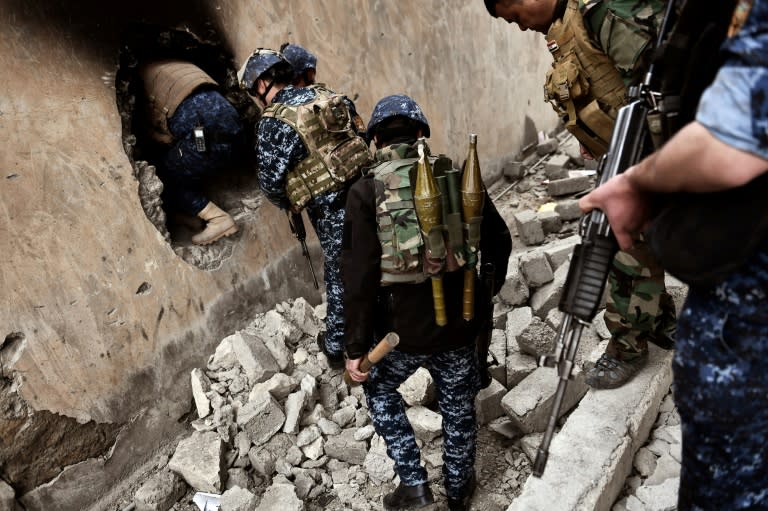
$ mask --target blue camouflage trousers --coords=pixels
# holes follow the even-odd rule
[[[397,388],[422,365],[429,370],[436,384],[438,405],[442,416],[443,442],[443,471],[444,483],[448,497],[459,498],[462,490],[472,475],[475,458],[477,428],[475,412],[475,399],[480,387],[477,362],[474,345],[433,355],[413,355],[394,350],[371,369],[368,379],[364,384],[365,395],[376,431],[386,442],[388,455],[395,463],[395,469],[403,484],[410,486],[427,483],[427,473],[420,463],[420,452],[416,442],[413,429],[406,415],[404,402]]]
[[[324,278],[326,289],[327,308],[325,345],[331,355],[342,355],[344,350],[344,324],[343,285],[341,275],[341,251],[344,217],[345,213],[343,200],[337,200],[330,204],[310,204],[307,208],[307,213],[319,240],[324,256]]]
[[[197,215],[209,202],[203,190],[206,179],[234,164],[241,155],[242,144],[239,138],[243,131],[242,123],[236,110],[228,100],[217,91],[203,90],[191,94],[177,108],[174,114],[168,121],[168,127],[174,137],[174,142],[168,149],[158,170],[165,186],[163,198],[172,208],[190,215]],[[193,131],[197,125],[205,126],[207,150],[203,153],[196,150]]]
[[[683,438],[683,453],[678,510],[768,510],[768,369],[768,309],[765,305],[768,295],[768,253],[763,253],[761,265],[751,267],[750,280],[742,280],[745,273],[734,275],[723,284],[709,291],[691,290],[679,318],[677,347],[673,364],[675,400],[681,417]]]

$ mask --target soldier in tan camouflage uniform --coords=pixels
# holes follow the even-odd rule
[[[626,87],[642,80],[654,44],[657,30],[664,12],[665,2],[660,0],[483,0],[490,15],[517,24],[523,30],[531,29],[545,34],[548,48],[555,59],[547,77],[544,93],[568,129],[580,142],[585,156],[599,157],[607,150],[618,109],[626,102]],[[668,349],[674,344],[675,320],[674,304],[665,287],[663,270],[655,260],[644,242],[639,242],[634,248],[617,254],[608,278],[608,296],[605,319],[612,336],[606,351],[587,375],[588,385],[602,389],[619,387],[633,377],[648,361],[648,340]]]

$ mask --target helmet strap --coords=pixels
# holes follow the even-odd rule
[[[262,100],[265,105],[267,105],[270,103],[267,99],[267,96],[273,87],[274,83],[274,79],[270,81],[266,88],[264,93],[262,94],[258,94],[258,97]]]

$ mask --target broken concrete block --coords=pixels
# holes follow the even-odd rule
[[[267,392],[262,392],[255,396],[237,411],[236,421],[239,428],[247,433],[254,445],[258,446],[266,442],[276,433],[280,430],[285,422],[285,414],[275,399]]]
[[[510,305],[518,305],[526,303],[529,297],[529,288],[517,264],[509,265],[505,281],[498,295],[499,299],[504,303]]]
[[[507,391],[501,383],[492,379],[490,385],[479,392],[475,400],[477,420],[478,424],[483,425],[503,415],[504,411],[501,405],[501,400]]]
[[[549,195],[554,197],[576,193],[589,189],[592,185],[592,179],[588,176],[577,176],[551,181],[548,183],[547,188]]]
[[[222,488],[223,462],[224,444],[218,434],[213,432],[193,432],[190,436],[180,441],[173,455],[168,464],[168,468],[183,478],[189,486],[198,491],[213,493],[219,493]]]
[[[296,381],[290,376],[284,373],[277,373],[265,381],[257,384],[253,386],[249,395],[249,400],[251,400],[254,395],[265,391],[271,394],[276,400],[281,401],[285,399],[298,385]]]
[[[327,438],[325,445],[325,452],[329,457],[352,464],[361,465],[364,463],[367,451],[367,442],[354,440],[355,429],[351,428],[342,431],[339,435]]]
[[[371,438],[375,434],[375,430],[373,425],[368,425],[357,429],[354,435],[354,439],[360,441],[365,441]]]
[[[503,176],[512,180],[516,180],[522,178],[525,174],[525,167],[523,164],[523,162],[511,160],[506,160],[502,162],[502,172]]]
[[[331,419],[336,423],[343,428],[353,421],[355,417],[355,412],[356,410],[354,406],[346,406],[341,408],[332,414]]]
[[[210,369],[215,370],[219,368],[228,369],[238,365],[243,369],[251,385],[267,380],[273,375],[279,372],[279,368],[273,356],[260,339],[244,332],[237,332],[222,340],[217,348],[209,365]]]
[[[519,382],[523,380],[537,368],[537,361],[534,357],[522,353],[518,351],[508,352],[507,357],[506,373],[507,375],[507,388],[510,389],[514,388]]]
[[[426,405],[430,404],[434,400],[435,394],[435,386],[432,376],[426,368],[422,367],[416,370],[398,389],[404,400],[409,406]]]
[[[273,309],[266,312],[264,316],[264,324],[260,335],[265,338],[275,337],[284,343],[295,344],[300,340],[302,333],[297,326]]]
[[[285,402],[285,419],[282,432],[290,434],[297,434],[299,430],[299,423],[304,409],[307,404],[308,400],[306,393],[302,390],[298,390],[288,396]]]
[[[255,507],[258,501],[258,497],[246,489],[239,486],[235,486],[221,494],[220,509],[228,511],[252,511]]]
[[[541,244],[544,241],[545,237],[541,223],[536,213],[532,210],[524,210],[514,215],[516,230],[521,242],[529,246]]]
[[[507,344],[511,342],[527,328],[533,319],[533,313],[531,307],[518,307],[507,313],[506,332]]]
[[[544,211],[538,213],[539,220],[541,221],[542,227],[545,234],[555,233],[559,233],[563,226],[563,221],[559,214],[554,211]]]
[[[525,280],[531,288],[537,288],[553,280],[554,276],[552,268],[543,251],[537,250],[532,250],[520,256],[519,261],[519,266]]]
[[[320,330],[320,322],[316,317],[314,309],[303,297],[299,297],[294,302],[290,314],[293,323],[303,332],[310,337],[316,338]]]
[[[304,511],[304,504],[302,500],[298,498],[295,488],[292,483],[287,484],[273,483],[264,493],[258,505],[253,511]]]
[[[583,214],[579,206],[578,200],[572,199],[560,200],[555,207],[555,212],[560,216],[563,221],[571,221],[580,218]]]
[[[184,496],[187,491],[187,485],[182,478],[175,473],[169,470],[164,470],[154,474],[138,489],[134,495],[134,502],[136,506],[136,511],[164,511],[171,508],[176,502]],[[1,504],[0,509],[6,509]]]
[[[207,417],[211,410],[211,403],[206,394],[210,389],[211,382],[201,369],[196,368],[191,371],[190,378],[193,397],[198,415],[199,418],[203,418]]]
[[[442,434],[442,416],[423,406],[416,406],[407,409],[406,414],[413,428],[416,438],[426,442],[430,441]]]
[[[554,368],[540,367],[535,370],[506,394],[502,400],[502,406],[510,420],[524,433],[543,432],[546,428],[559,379]],[[559,417],[568,412],[573,406],[577,404],[588,388],[583,379],[583,373],[576,367],[573,372],[574,378],[569,381],[563,400]]]
[[[540,156],[544,156],[553,153],[557,151],[559,147],[559,143],[557,139],[551,137],[540,141],[536,147],[536,153]]]
[[[551,267],[555,270],[568,261],[573,251],[574,246],[579,243],[581,239],[579,235],[574,235],[546,245],[542,250],[550,263]]]
[[[308,459],[313,460],[317,460],[321,458],[325,453],[324,447],[325,443],[324,437],[320,436],[310,443],[301,447],[302,452]]]
[[[260,475],[267,478],[270,478],[274,472],[275,468],[276,456],[268,450],[262,447],[253,447],[249,450],[248,455],[252,468]]]
[[[556,341],[556,331],[538,317],[533,317],[527,328],[516,337],[516,340],[522,353],[529,355],[535,358],[552,352]]]
[[[391,481],[395,477],[394,466],[394,461],[386,454],[386,444],[381,436],[375,435],[371,440],[370,448],[364,460],[363,467],[365,471],[371,479],[379,484]]]
[[[535,291],[530,299],[530,303],[533,313],[540,318],[545,318],[551,309],[558,307],[559,301],[566,281],[568,270],[568,265],[562,265],[555,271],[553,281],[546,284]]]
[[[245,469],[236,467],[234,468],[230,468],[227,472],[227,476],[224,489],[229,490],[235,487],[239,487],[243,489],[249,490],[253,489],[254,485],[253,480]],[[245,458],[247,461],[247,456]]]
[[[546,177],[550,180],[556,180],[568,177],[568,172],[567,165],[569,164],[570,160],[569,156],[565,154],[555,154],[548,159],[544,166],[544,170]]]

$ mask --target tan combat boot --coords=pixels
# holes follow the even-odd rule
[[[192,237],[192,243],[199,245],[207,245],[212,243],[223,237],[236,233],[238,229],[232,217],[227,213],[216,206],[213,202],[209,201],[205,208],[199,212],[197,216],[206,221],[206,226],[203,231]]]

